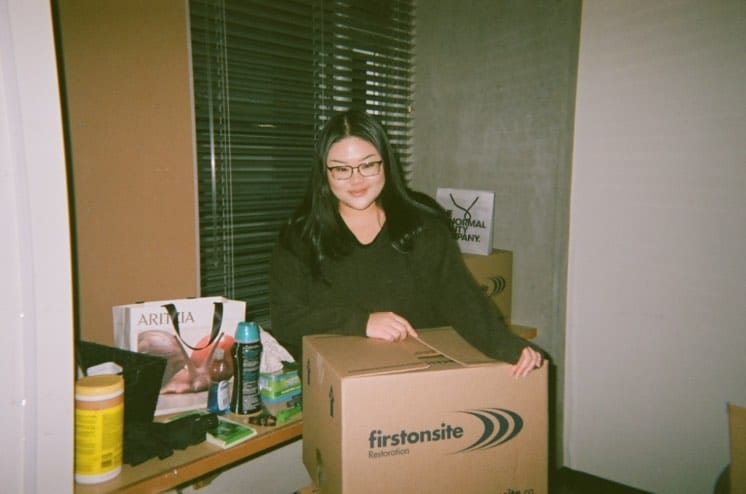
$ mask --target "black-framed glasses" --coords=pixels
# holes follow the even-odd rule
[[[382,160],[374,161],[362,163],[356,166],[352,166],[344,165],[327,167],[334,179],[339,180],[347,180],[351,178],[355,169],[357,169],[358,173],[363,177],[370,177],[378,175],[381,170]]]

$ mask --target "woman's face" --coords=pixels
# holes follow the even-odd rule
[[[327,155],[326,165],[327,169],[327,178],[331,191],[339,201],[340,214],[346,211],[365,211],[372,207],[376,207],[376,201],[385,185],[385,178],[381,156],[377,149],[369,142],[363,139],[351,136],[343,139],[332,145]],[[333,167],[353,167],[351,177],[346,179],[334,177],[338,175],[343,176],[351,170],[344,168],[338,168],[333,172]]]

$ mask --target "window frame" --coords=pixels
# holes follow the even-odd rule
[[[202,296],[220,295],[247,301],[247,316],[269,330],[269,262],[278,232],[302,198],[305,189],[316,136],[326,120],[336,112],[353,108],[367,111],[382,121],[407,175],[411,167],[412,110],[414,87],[414,0],[282,0],[189,0],[196,144],[200,263],[200,291]]]

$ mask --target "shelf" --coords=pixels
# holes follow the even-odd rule
[[[228,449],[224,449],[206,442],[191,446],[183,450],[175,450],[172,455],[164,459],[153,458],[137,466],[123,465],[121,474],[114,479],[100,484],[75,484],[75,494],[129,493],[158,493],[196,480],[224,468],[262,454],[275,448],[302,438],[302,420],[299,418],[280,427],[263,427],[251,426],[257,429],[258,435],[254,438]]]

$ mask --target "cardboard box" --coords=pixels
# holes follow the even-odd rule
[[[513,257],[512,252],[505,250],[495,250],[489,255],[463,254],[465,264],[477,281],[497,306],[503,315],[507,324],[511,323],[512,291]]]
[[[731,465],[730,463],[730,492],[733,494],[746,492],[746,407],[742,407],[731,404],[728,405],[729,418],[730,444]]]
[[[322,494],[320,488],[317,488],[319,487],[313,485],[309,485],[298,490],[295,494]]]
[[[517,379],[510,374],[510,365],[490,359],[472,347],[451,328],[418,330],[420,338],[394,343],[354,336],[316,335],[303,337],[304,371],[303,377],[304,415],[303,461],[313,482],[324,494],[400,492],[479,494],[514,492],[547,493],[548,431],[547,371],[545,366],[525,378]]]
[[[510,331],[527,340],[535,339],[538,334],[538,329],[533,327],[526,326],[514,324],[511,324],[509,327]]]

